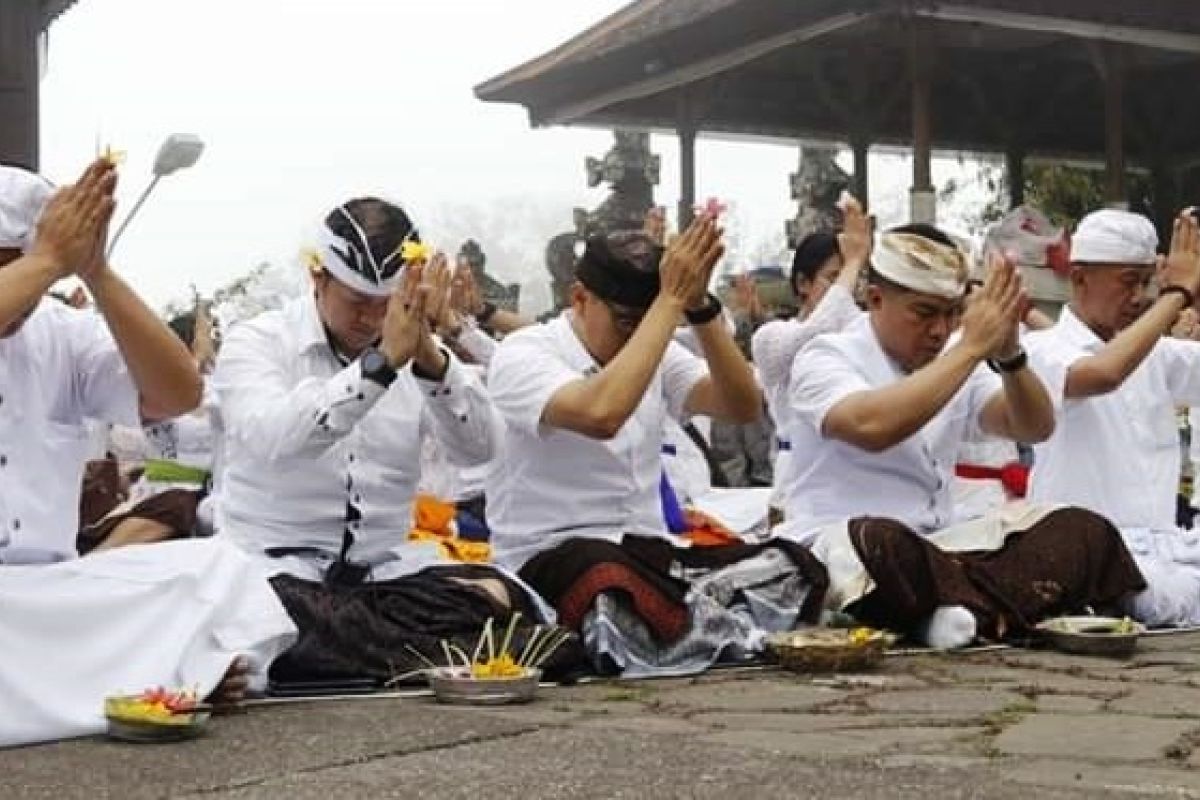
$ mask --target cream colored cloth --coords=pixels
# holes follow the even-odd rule
[[[1026,530],[1062,506],[1049,504],[1035,504],[1017,502],[1008,505],[989,515],[953,525],[929,535],[928,540],[943,550],[949,552],[980,551],[992,552],[1000,549],[1011,534]],[[842,611],[871,592],[875,586],[850,539],[850,520],[825,527],[812,543],[812,553],[827,566],[830,582],[825,601],[826,608],[835,611]]]
[[[922,236],[910,233],[886,232],[881,237],[871,257],[871,264],[874,270],[889,280],[912,291],[956,300],[963,295],[968,277],[968,257],[960,248],[946,246]]]
[[[261,571],[235,547],[216,538],[129,546],[47,566],[0,566],[0,650],[6,655],[0,661],[0,747],[100,733],[105,729],[103,706],[106,695],[138,692],[157,685],[193,689],[205,697],[213,691],[236,656],[245,656],[258,683],[264,683],[267,666],[294,641],[295,627]]]

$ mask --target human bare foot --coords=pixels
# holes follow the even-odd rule
[[[245,699],[249,683],[249,662],[244,656],[237,656],[233,660],[219,684],[209,696],[206,701],[213,706],[216,713],[226,713],[234,710],[242,704]]]

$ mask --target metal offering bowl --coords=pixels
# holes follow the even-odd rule
[[[1066,616],[1046,620],[1035,627],[1044,639],[1056,649],[1069,653],[1123,658],[1131,656],[1135,650],[1138,638],[1145,631],[1145,627],[1139,623],[1111,617],[1081,616]]]
[[[526,668],[523,675],[509,678],[474,678],[466,667],[441,667],[425,671],[427,678],[437,700],[442,703],[472,705],[498,705],[529,702],[534,699],[542,674],[541,670]]]

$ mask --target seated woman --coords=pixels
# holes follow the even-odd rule
[[[295,630],[260,571],[237,549],[212,539],[123,548],[82,559],[76,558],[78,494],[88,448],[86,419],[137,425],[139,418],[165,419],[185,413],[200,401],[201,381],[189,354],[105,261],[104,254],[116,176],[110,163],[100,159],[75,183],[51,198],[47,182],[22,170],[0,166],[0,608],[0,747],[102,732],[104,696],[159,685],[197,687],[215,701],[235,700],[291,640]],[[45,298],[49,286],[73,273],[82,279],[95,300],[98,313],[82,312]]]
[[[489,566],[452,562],[436,541],[409,541],[423,442],[433,437],[449,462],[463,469],[487,463],[497,451],[501,424],[483,386],[431,333],[430,310],[442,307],[451,277],[440,254],[431,260],[405,210],[369,196],[338,205],[316,226],[307,258],[313,291],[233,327],[223,343],[213,377],[225,431],[224,464],[217,515],[217,530],[256,558],[274,576],[271,582],[301,631],[298,644],[273,666],[272,675],[280,680],[364,677],[383,680],[423,666],[413,650],[442,661],[443,639],[471,644],[489,617],[501,624],[517,611],[528,621],[539,617],[538,601],[512,576]]]
[[[705,293],[711,272],[722,252],[720,232],[712,218],[702,218],[663,252],[642,232],[613,233],[591,239],[577,265],[570,308],[554,320],[514,332],[500,344],[489,371],[489,390],[505,421],[505,444],[488,484],[489,519],[497,561],[515,569],[557,609],[561,623],[580,631],[594,667],[605,672],[683,674],[705,669],[724,655],[742,654],[760,648],[764,631],[788,627],[819,612],[825,570],[802,548],[791,545],[692,547],[666,530],[662,498],[662,433],[666,416],[709,415],[736,422],[754,419],[762,412],[762,395],[749,366],[724,323],[719,302]],[[692,355],[671,339],[685,314],[697,336],[704,359]]]

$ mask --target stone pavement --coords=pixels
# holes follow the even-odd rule
[[[696,679],[594,684],[544,690],[533,705],[501,709],[465,709],[440,706],[425,698],[379,698],[275,706],[215,720],[204,739],[176,745],[126,745],[95,739],[0,752],[0,797],[85,797],[338,798],[381,797],[416,798],[738,798],[742,797],[991,798],[1200,797],[1200,637],[1199,633],[1145,638],[1133,660],[1115,661],[1023,650],[890,657],[880,670],[868,674],[818,677],[767,670],[722,671]]]

